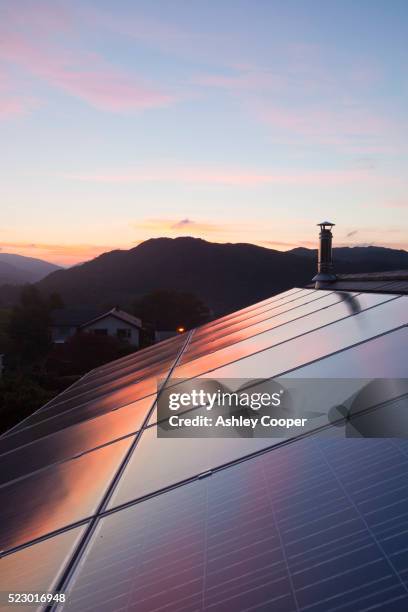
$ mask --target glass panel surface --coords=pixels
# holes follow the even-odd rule
[[[298,359],[307,354],[307,350],[303,349],[301,353],[295,355],[287,343],[283,349],[282,343],[302,335],[307,334],[303,337],[303,345],[314,342],[310,332],[328,324],[321,332],[330,336],[332,327],[337,329],[340,324],[329,326],[340,319],[345,319],[341,329],[348,328],[363,333],[366,326],[364,322],[367,316],[367,320],[388,318],[382,315],[384,306],[378,306],[366,312],[363,310],[387,301],[393,300],[393,296],[366,294],[348,299],[322,310],[285,324],[200,358],[176,367],[173,372],[172,378],[190,378],[218,368],[231,362],[237,362],[236,371],[240,373],[226,374],[223,378],[247,378],[265,376],[261,372],[256,370],[258,366],[251,368],[251,373],[245,373],[245,365],[252,357],[253,362],[263,361],[263,371],[269,367],[278,366],[279,361],[285,364],[285,359]],[[404,318],[401,309],[390,308],[390,316],[396,309],[399,313],[397,322]],[[402,324],[398,323],[387,327],[387,321],[383,320],[384,331]],[[271,361],[268,353],[274,350],[279,356]],[[310,351],[317,350],[320,346],[312,346]],[[236,367],[232,365],[223,367],[231,370]],[[274,375],[287,369],[282,367]],[[297,342],[302,344],[301,336]],[[373,313],[378,310],[377,318]],[[398,304],[400,298],[393,301]],[[350,316],[353,312],[357,312],[354,316]],[[269,348],[276,345],[275,349]],[[264,349],[269,349],[267,354]]]
[[[305,297],[312,296],[315,290],[306,290],[306,289],[291,295],[287,296],[281,300],[276,301],[267,301],[259,303],[245,309],[233,313],[224,318],[218,319],[197,329],[194,334],[194,339],[198,339],[204,336],[229,327],[231,325],[249,319],[266,311],[281,307],[286,304],[292,304]]]
[[[194,333],[188,346],[204,342],[210,337],[216,338],[224,334],[230,333],[237,329],[241,329],[244,325],[251,325],[260,320],[270,317],[308,302],[329,295],[324,291],[308,290],[305,294],[303,292],[281,301],[275,302],[254,308],[248,312],[239,311],[235,314],[234,318],[226,322],[218,320],[214,321],[212,326],[206,330],[199,328]]]
[[[62,419],[69,411],[78,412],[78,417],[84,418],[83,415],[92,416],[96,416],[132,403],[152,395],[156,394],[159,380],[166,376],[167,372],[158,371],[155,376],[146,378],[132,384],[105,394],[90,401],[70,400],[52,407],[52,409],[34,414],[26,425],[33,425],[39,423],[44,423],[46,419]],[[18,433],[22,432],[23,427],[19,429]]]
[[[407,609],[408,485],[406,477],[408,457],[402,445],[389,440],[324,440],[310,439],[285,446],[127,508],[101,519],[80,565],[74,575],[69,590],[69,602],[63,609],[75,612],[89,609],[107,612],[116,609],[149,612],[156,610],[214,610],[221,612],[252,610],[287,612],[306,609],[315,612],[328,612],[328,608],[354,612],[375,608],[396,612]]]
[[[334,379],[339,378],[360,379],[363,384],[363,379],[387,378],[392,379],[408,379],[408,368],[406,355],[408,343],[408,328],[402,328],[335,354],[285,374],[285,379]],[[149,420],[149,426],[157,421],[157,410],[156,406]],[[339,403],[343,403],[344,399],[338,398]],[[394,396],[399,395],[395,392]]]
[[[125,385],[150,375],[153,372],[159,370],[169,370],[176,359],[168,359],[158,360],[149,364],[145,363],[127,367],[112,373],[107,373],[91,380],[87,381],[68,390],[53,400],[52,404],[60,403],[61,401],[65,401],[74,397],[78,397],[84,394],[93,392],[96,394],[101,387],[114,389]]]
[[[0,487],[0,550],[6,550],[17,546],[92,515],[96,510],[103,495],[134,438],[128,438],[66,462],[58,464]]]
[[[265,312],[260,315],[247,320],[241,321],[239,324],[218,333],[204,337],[199,341],[194,343],[194,336],[192,341],[186,348],[180,360],[180,365],[198,357],[230,345],[283,324],[320,310],[327,307],[343,301],[348,294],[340,295],[336,293],[326,292],[320,292],[324,295],[319,295],[305,303],[299,300],[292,308],[288,309],[286,305],[275,310]]]
[[[100,395],[114,389],[136,381],[143,377],[146,378],[153,375],[158,372],[161,377],[165,372],[169,370],[177,356],[178,350],[172,352],[172,359],[160,361],[159,356],[151,361],[149,366],[149,360],[140,359],[140,353],[138,352],[138,365],[130,366],[129,369],[114,368],[113,373],[108,371],[97,376],[93,377],[93,372],[82,378],[71,387],[59,395],[19,424],[13,428],[13,432],[18,431],[30,425],[38,422],[46,418],[47,413],[56,413],[55,406],[73,400],[69,407],[83,404],[91,399],[97,398]],[[176,339],[179,345],[181,340],[178,336]],[[123,380],[126,374],[133,374]],[[116,381],[106,385],[110,380]],[[78,397],[77,401],[72,399]],[[183,339],[182,345],[186,339]],[[88,395],[84,394],[89,391]]]
[[[95,400],[100,397],[136,384],[145,380],[156,376],[160,378],[165,377],[169,371],[173,362],[164,362],[154,366],[141,370],[124,377],[120,377],[110,382],[104,383],[100,383],[89,390],[85,390],[79,394],[69,397],[62,395],[56,397],[45,409],[41,411],[41,421],[44,415],[55,414],[58,412]],[[33,418],[30,422],[36,422],[37,417]]]
[[[282,441],[281,439],[267,438],[181,438],[173,439],[157,438],[157,427],[153,426],[145,429],[117,486],[109,504],[110,508],[154,492],[160,489],[192,477],[215,467],[273,445]]]
[[[4,557],[0,559],[0,593],[52,592],[56,585],[60,573],[70,558],[85,528],[82,526],[65,532]],[[21,610],[33,611],[37,608],[32,605],[18,605],[8,606],[0,604],[0,611]]]
[[[0,438],[0,452],[3,453],[14,449],[24,444],[27,444],[76,424],[82,422],[110,413],[114,414],[115,410],[108,407],[103,408],[96,402],[91,403],[72,409],[60,414],[51,415],[46,419],[18,431],[14,431],[7,436]],[[141,413],[145,414],[155,400],[156,395],[154,394],[139,401],[125,405],[122,409],[129,409],[127,414],[136,413]],[[115,415],[114,420],[118,419],[119,424],[121,417]],[[92,424],[89,431],[92,431]]]
[[[302,288],[294,288],[287,291],[283,292],[239,310],[223,316],[202,325],[197,329],[197,333],[201,331],[205,333],[211,328],[220,324],[222,324],[238,316],[246,315],[250,316],[251,312],[259,308],[263,308],[264,306],[272,304],[281,300],[290,298],[295,293],[299,295],[304,294],[310,290]]]
[[[254,324],[265,319],[272,317],[280,313],[293,309],[306,303],[328,295],[328,292],[318,291],[314,291],[296,298],[292,298],[290,302],[284,301],[265,306],[252,311],[249,313],[238,316],[226,324],[218,325],[218,321],[214,323],[214,327],[209,329],[206,333],[200,333],[201,329],[196,330],[191,339],[186,349],[187,350],[191,347],[208,342],[209,338],[215,339],[234,332],[243,328]]]
[[[329,325],[288,341],[283,345],[278,345],[254,354],[244,359],[240,358],[240,351],[236,350],[237,345],[233,345],[230,349],[230,356],[240,359],[201,376],[211,378],[269,378],[299,367],[343,349],[389,331],[406,324],[408,316],[408,298],[400,297]],[[214,362],[213,357],[215,353],[209,355],[207,365],[211,368]],[[372,298],[379,297],[368,295],[360,297],[365,302]],[[323,320],[323,314],[332,309],[338,309],[334,306],[319,314]],[[262,347],[261,342],[257,342],[258,347]],[[283,326],[278,330],[282,330],[287,326]],[[301,321],[307,321],[307,317]],[[251,348],[255,348],[254,342]]]
[[[176,337],[178,341],[175,346],[165,347],[161,347],[160,344],[152,346],[157,349],[144,355],[137,353],[129,359],[117,366],[115,361],[112,367],[109,363],[102,369],[92,371],[87,378],[79,381],[78,386],[87,385],[96,381],[102,381],[112,379],[125,373],[129,373],[138,369],[148,367],[164,361],[174,361],[186,339],[185,335]]]
[[[285,378],[376,378],[408,378],[408,362],[407,358],[408,342],[408,328],[401,328],[359,345],[298,369],[285,375]]]
[[[0,455],[0,485],[4,483],[47,466],[70,458],[129,434],[134,433],[140,428],[147,414],[153,403],[153,399],[149,398],[103,415],[66,428],[44,438],[39,439],[4,454]],[[8,438],[9,442],[13,440],[13,436]],[[0,450],[2,450],[2,445],[0,440]]]
[[[271,447],[284,442],[283,438],[272,438],[267,428],[258,427],[250,431],[251,437],[241,437],[241,430],[234,431],[230,428],[226,434],[219,430],[220,437],[216,437],[216,429],[212,429],[213,437],[204,438],[194,437],[181,437],[165,438],[157,438],[157,428],[153,426],[145,430],[116,488],[110,508],[156,491],[254,452],[260,449]],[[323,427],[329,428],[328,434],[351,437],[376,435],[380,432],[387,432],[394,437],[402,435],[399,430],[407,432],[408,428],[406,413],[408,406],[408,383],[386,385],[377,390],[375,397],[368,397],[364,390],[370,379],[358,379],[343,381],[338,386],[331,381],[324,381],[318,386],[312,379],[309,393],[302,380],[288,379],[283,381],[289,395],[293,400],[293,413],[308,416],[308,420],[304,427],[283,432],[286,439],[295,438]],[[328,416],[339,404],[352,408],[353,420],[349,423],[336,427],[330,427],[331,420]],[[189,412],[188,417],[209,416],[205,408],[197,408]],[[369,411],[365,409],[383,402],[388,402],[384,407],[370,410],[370,416],[361,416]],[[257,384],[256,392],[265,392],[267,387]],[[359,393],[362,399],[358,405],[353,400]],[[400,403],[390,400],[405,394]],[[388,414],[393,422],[386,425],[382,422],[387,419]],[[363,411],[355,421],[358,410]],[[186,431],[186,435],[191,435],[191,429]],[[226,411],[224,416],[232,416]],[[235,434],[236,438],[227,437]]]
[[[115,369],[120,370],[124,367],[126,367],[129,363],[149,361],[148,360],[160,359],[162,353],[167,354],[172,353],[176,355],[179,349],[184,343],[186,338],[186,334],[181,334],[165,340],[146,348],[99,367],[92,371],[88,376],[98,375]]]

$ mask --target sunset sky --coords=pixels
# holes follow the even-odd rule
[[[335,222],[335,245],[375,244],[408,249],[408,0],[69,0],[0,0],[0,138],[1,142],[0,189],[0,247],[2,251],[38,257],[68,266],[114,248],[129,248],[150,237],[191,235],[222,242],[249,242],[284,250],[299,246],[316,246],[316,223],[326,218]]]

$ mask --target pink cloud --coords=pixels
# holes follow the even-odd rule
[[[3,93],[0,90],[0,120],[10,119],[23,116],[27,114],[30,109],[23,101],[17,98],[13,97],[5,97]]]
[[[13,35],[2,39],[2,59],[17,64],[32,74],[43,79],[52,85],[64,90],[70,94],[84,100],[96,108],[109,111],[123,111],[136,110],[166,105],[170,103],[174,98],[124,73],[120,70],[111,66],[96,56],[84,55],[80,58],[72,54],[51,48],[47,48],[42,44],[31,44],[18,35]]]
[[[22,96],[16,89],[15,85],[9,77],[6,72],[0,72],[0,120],[6,120],[20,117],[29,113],[38,103],[35,99],[29,96]]]
[[[367,109],[349,108],[345,107],[328,109],[327,108],[291,109],[276,106],[260,109],[260,118],[274,128],[291,132],[308,138],[313,137],[323,141],[332,142],[342,141],[348,137],[356,136],[371,139],[375,139],[386,131],[391,130],[392,126],[389,122],[382,118],[368,114]]]
[[[168,219],[148,219],[143,221],[139,221],[134,226],[135,228],[145,230],[156,235],[159,233],[161,235],[170,233],[171,234],[188,233],[198,235],[213,233],[225,232],[229,229],[224,225],[203,221],[196,221],[189,218],[185,218],[180,220]]]
[[[251,101],[248,105],[248,109],[258,121],[268,126],[275,142],[292,145],[315,146],[329,146],[350,154],[393,154],[406,148],[406,141],[407,123],[399,123],[391,118],[372,113],[369,109],[361,105],[343,104],[317,104],[293,108]]]
[[[70,51],[54,40],[58,35],[62,35],[74,18],[72,14],[62,9],[61,5],[55,6],[44,3],[34,6],[30,3],[13,11],[8,6],[7,19],[0,27],[1,44],[0,55],[3,64],[16,65],[32,75],[43,80],[52,86],[57,87],[99,109],[114,112],[137,110],[168,105],[175,100],[174,96],[147,82],[107,62],[101,57],[94,53],[81,52],[72,46]],[[71,38],[76,35],[74,28],[70,33]]]

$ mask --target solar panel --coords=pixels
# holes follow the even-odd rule
[[[154,376],[151,376],[130,384],[126,384],[119,389],[114,389],[111,393],[107,392],[103,395],[92,400],[79,396],[77,400],[73,399],[54,406],[46,412],[40,412],[33,415],[30,421],[26,422],[25,427],[35,425],[43,422],[47,419],[56,417],[57,415],[62,417],[61,422],[63,422],[64,416],[69,412],[73,410],[77,410],[88,416],[96,416],[120,407],[137,401],[151,395],[155,394],[157,390],[157,379],[167,375],[170,370],[164,371],[159,370]],[[25,428],[20,428],[13,431],[20,431]]]
[[[350,379],[357,378],[364,384],[365,379],[376,378],[387,378],[392,379],[403,378],[407,376],[406,353],[408,342],[408,329],[404,327],[395,331],[390,332],[353,347],[337,352],[329,357],[322,358],[312,363],[285,373],[284,379],[334,379],[339,378]],[[155,407],[149,419],[149,426],[157,423],[157,408]]]
[[[152,404],[152,399],[148,398],[138,402],[79,423],[65,429],[61,429],[61,424],[57,423],[59,427],[58,431],[45,437],[37,438],[33,435],[39,432],[26,429],[16,436],[9,437],[0,442],[0,449],[3,453],[0,457],[2,468],[0,475],[0,485],[28,473],[42,468],[51,463],[55,463],[83,453],[139,430]],[[21,443],[23,433],[28,444],[16,447],[16,437]],[[7,451],[7,443],[9,447],[13,443],[12,450]],[[38,425],[43,428],[43,423]]]
[[[90,376],[80,380],[77,384],[63,393],[57,402],[75,396],[88,390],[94,388],[109,381],[114,381],[122,378],[130,374],[136,375],[140,378],[147,375],[152,368],[166,368],[168,364],[172,364],[177,356],[178,352],[185,341],[185,337],[181,335],[177,337],[178,342],[170,347],[165,351],[150,353],[146,353],[144,356],[137,353],[138,357],[119,365],[116,365],[114,369],[95,370]]]
[[[336,302],[322,309],[319,306],[317,301],[312,303],[312,309],[304,316],[288,321],[280,326],[278,316],[267,324],[267,331],[257,333],[240,342],[233,342],[222,350],[211,352],[205,356],[180,365],[173,372],[173,378],[188,378],[200,375],[210,370],[214,370],[226,364],[254,354],[297,337],[335,322],[353,316],[353,307],[360,311],[392,300],[392,296],[364,295],[353,297],[346,294],[346,298],[342,297]],[[236,376],[244,378],[245,374]],[[267,358],[264,363],[269,363]],[[251,374],[247,377],[258,375]],[[225,378],[231,377],[226,374]]]
[[[87,420],[95,420],[94,425],[97,430],[99,423],[113,423],[113,431],[122,424],[130,433],[139,427],[139,422],[147,413],[156,397],[151,396],[112,411],[108,409],[103,410],[97,405],[88,405],[75,407],[61,414],[51,415],[46,419],[22,429],[14,431],[7,436],[0,438],[0,453],[8,452],[24,444],[33,443],[38,439],[61,431],[60,439],[65,441],[65,434],[67,438],[66,446],[69,446],[72,435],[68,428],[64,434],[62,430]],[[93,446],[92,434],[94,433],[93,424],[84,424],[84,429],[80,426],[75,430],[79,433],[76,437],[78,442],[84,444],[84,450],[86,445]],[[101,431],[102,435],[110,436],[110,431]],[[86,431],[88,435],[80,434]],[[65,453],[63,447],[60,452]],[[106,414],[106,420],[103,419]]]
[[[312,294],[313,290],[307,289],[292,289],[260,302],[219,318],[214,321],[204,324],[196,330],[196,336],[199,337],[203,334],[206,334],[209,329],[215,331],[221,327],[235,322],[245,318],[250,318],[255,314],[276,304],[278,305],[282,303],[290,303],[299,297]]]
[[[408,608],[408,484],[406,480],[408,440],[344,439],[344,430],[329,423],[326,413],[312,425],[315,432],[309,439],[235,438],[157,439],[155,402],[159,377],[170,387],[180,378],[236,379],[271,378],[283,374],[294,381],[304,378],[342,378],[359,379],[376,377],[407,378],[407,298],[384,294],[355,294],[296,288],[95,370],[0,439],[0,522],[1,576],[5,576],[5,590],[62,588],[71,592],[65,610],[211,610],[354,611],[371,609],[404,610]],[[378,408],[379,416],[407,409],[406,396]],[[66,569],[73,563],[73,574]]]
[[[124,504],[208,472],[220,466],[252,454],[258,451],[278,445],[282,445],[284,439],[269,437],[266,432],[260,437],[218,437],[189,437],[189,431],[185,432],[187,437],[169,438],[158,438],[156,425],[144,430],[135,451],[132,455],[110,500],[108,508]],[[302,433],[310,432],[329,425],[328,412],[332,407],[342,403],[364,386],[363,380],[358,379],[355,390],[342,384],[337,391],[332,385],[317,391],[314,397],[318,397],[319,391],[322,396],[318,404],[320,410],[321,402],[331,393],[324,412],[319,412],[319,416],[309,420],[308,426],[303,428]],[[408,386],[404,385],[405,394],[398,409],[388,404],[381,410],[377,408],[376,430],[382,429],[390,435],[398,436],[398,428],[405,417],[405,411],[408,407]],[[364,418],[360,417],[357,423],[353,419],[353,429],[347,426],[347,435],[359,436],[359,432],[369,432],[374,419],[370,414]],[[189,416],[205,413],[205,408],[192,410]],[[299,431],[287,434],[285,439],[299,437]],[[391,388],[385,401],[393,397]],[[386,423],[381,429],[382,420]],[[356,418],[356,410],[352,417]],[[408,429],[405,424],[404,433]]]
[[[40,592],[53,592],[58,574],[68,562],[84,531],[84,527],[77,527],[28,547],[0,559],[0,593],[4,594],[9,593]],[[11,610],[8,606],[0,604],[0,610]],[[18,610],[25,609],[24,606],[19,605]],[[26,608],[33,611],[33,605]]]
[[[197,339],[195,333],[183,354],[180,363],[182,364],[192,359],[209,353],[267,330],[317,311],[344,300],[348,294],[343,295],[316,291],[303,298],[288,304],[263,311],[259,314],[253,316],[249,319],[244,319],[225,328],[202,335]],[[314,303],[319,300],[318,304]]]
[[[98,609],[177,610],[209,609],[220,610],[301,610],[325,611],[339,608],[351,611],[367,609],[373,604],[402,611],[408,604],[406,584],[408,561],[406,556],[408,515],[407,455],[392,441],[362,440],[308,440],[277,449],[135,505],[101,518],[82,562],[72,580],[66,610]]]
[[[285,339],[283,326],[279,341],[275,330],[270,333],[271,337],[261,335],[251,342],[253,353],[245,358],[246,350],[242,352],[234,345],[230,350],[230,355],[225,356],[226,366],[219,367],[219,357],[216,362],[211,353],[208,359],[209,373],[203,373],[202,377],[219,378],[259,378],[275,376],[348,347],[368,340],[376,336],[406,324],[407,312],[407,298],[390,299],[384,295],[380,297],[368,295],[363,297],[366,304],[372,303],[371,298],[377,298],[377,306],[339,320],[333,311],[339,307],[334,306],[318,314],[318,318],[324,326],[317,328],[313,325],[313,331],[308,331],[306,319],[303,327],[298,326],[298,322],[295,322],[298,334],[293,340]],[[188,372],[181,369],[174,372],[174,376],[186,377],[194,369],[194,375],[199,375],[193,361]],[[276,344],[270,348],[266,346],[275,340]],[[380,303],[384,296],[388,303]]]
[[[144,390],[153,388],[153,393],[155,389],[155,384],[158,377],[166,377],[174,360],[161,363],[154,367],[147,368],[109,382],[102,382],[94,388],[85,391],[69,398],[61,398],[61,401],[48,407],[46,411],[42,411],[37,417],[43,419],[50,413],[62,412],[78,405],[86,404],[97,401],[101,398],[100,406],[111,405],[106,396],[115,394],[113,402],[115,406],[121,405],[122,400],[117,399],[119,393],[123,394],[125,389],[129,392],[132,387],[139,382],[138,390],[143,389],[143,394],[150,395]],[[136,398],[141,393],[136,393]],[[32,423],[36,421],[33,418]]]
[[[54,465],[11,482],[0,487],[0,551],[15,547],[88,517],[94,514],[104,493],[116,472],[131,443],[131,439],[127,438],[67,461]]]
[[[219,333],[234,327],[236,325],[248,323],[251,324],[258,317],[265,316],[265,313],[271,312],[285,308],[291,308],[303,302],[316,297],[317,292],[314,290],[305,290],[307,289],[295,293],[279,300],[266,301],[233,314],[202,326],[195,331],[193,342],[199,341],[204,337],[210,334],[215,336]]]
[[[344,351],[339,352],[328,357],[307,365],[285,374],[285,377],[306,378],[364,378],[368,377],[375,378],[403,378],[407,376],[407,364],[408,328],[404,327],[395,331],[389,332]]]
[[[136,357],[130,356],[114,362],[112,368],[118,378],[122,377],[126,360],[131,359],[135,360],[132,366],[133,377],[130,384],[127,378],[118,385],[113,384],[107,389],[99,390],[109,378],[110,367],[96,370],[90,375],[101,376],[99,383],[89,395],[83,395],[89,388],[92,378],[88,376],[81,379],[75,384],[48,403],[42,408],[16,426],[12,431],[17,431],[40,421],[53,414],[81,406],[83,410],[93,407],[95,412],[101,412],[104,408],[111,409],[130,402],[120,403],[117,396],[121,393],[117,389],[129,387],[138,379],[143,381],[139,386],[139,390],[143,389],[146,395],[151,394],[145,389],[153,389],[155,393],[155,377],[165,375],[174,363],[185,341],[184,337],[172,338],[173,342],[169,343],[171,359],[162,359],[162,352],[155,346],[136,353]],[[108,401],[98,402],[99,409],[94,406],[99,395],[109,395],[109,389],[117,390],[113,407]],[[86,408],[82,407],[87,404]]]

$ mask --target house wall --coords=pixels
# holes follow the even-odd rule
[[[128,342],[134,346],[139,346],[140,340],[140,330],[123,321],[122,321],[111,315],[109,315],[91,324],[85,325],[81,328],[88,332],[97,332],[105,329],[108,335],[118,337],[118,330],[126,330],[129,335],[126,339]]]

